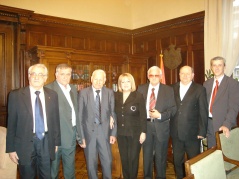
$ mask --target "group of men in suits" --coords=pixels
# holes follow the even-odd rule
[[[204,82],[203,86],[194,82],[193,80],[194,76],[194,71],[192,67],[184,66],[181,68],[179,73],[180,81],[172,86],[174,91],[175,100],[177,107],[177,111],[170,121],[170,131],[172,140],[174,163],[177,179],[182,179],[185,175],[184,164],[185,154],[186,152],[188,160],[200,153],[200,143],[202,139],[207,137],[208,149],[216,145],[215,133],[218,131],[222,131],[226,137],[230,137],[230,128],[237,126],[236,120],[239,109],[239,85],[238,81],[225,75],[224,73],[226,66],[226,60],[222,57],[218,56],[211,59],[210,64],[214,77]]]
[[[8,118],[7,145],[6,151],[14,162],[19,164],[21,178],[54,178],[58,178],[59,164],[62,157],[65,178],[75,178],[75,140],[84,150],[87,165],[88,177],[94,179],[98,178],[98,155],[100,159],[104,178],[112,178],[111,170],[112,164],[111,144],[115,144],[117,129],[116,115],[114,110],[115,104],[113,91],[105,87],[106,73],[99,69],[94,71],[91,77],[92,86],[81,90],[78,95],[74,86],[69,84],[71,76],[72,68],[65,64],[58,65],[56,69],[56,81],[43,87],[48,75],[47,68],[41,64],[37,64],[30,67],[28,71],[29,86],[11,92],[9,96],[8,109],[9,113]],[[211,60],[211,68],[215,77],[205,82],[203,86],[194,82],[194,72],[191,66],[183,66],[179,71],[180,82],[170,86],[160,83],[162,76],[161,68],[154,66],[149,68],[147,74],[149,83],[138,86],[138,91],[143,94],[146,103],[147,119],[147,128],[146,139],[143,145],[144,178],[153,178],[153,163],[155,157],[156,179],[166,179],[166,168],[168,141],[170,134],[172,139],[174,161],[176,174],[178,179],[185,177],[183,166],[185,152],[189,159],[200,153],[200,141],[207,136],[209,148],[215,145],[215,132],[221,130],[229,138],[231,128],[236,125],[236,119],[239,108],[239,83],[224,74],[225,66],[225,59],[221,57],[216,57]],[[43,139],[39,139],[36,135],[36,121],[35,102],[36,98],[35,91],[40,91],[40,98],[43,112],[44,126]],[[216,93],[214,89],[217,84]]]

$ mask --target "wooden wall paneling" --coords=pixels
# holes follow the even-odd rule
[[[51,38],[52,43],[51,46],[56,47],[67,47],[67,37],[64,35],[58,34],[54,34],[51,36],[52,40]]]
[[[139,39],[134,39],[133,46],[133,53],[136,54],[142,54],[144,51],[145,46],[144,41],[145,40]]]
[[[129,63],[129,71],[127,72],[131,73],[134,78],[136,85],[137,86],[141,84],[142,84],[146,83],[147,79],[146,81],[147,71],[147,61],[148,57],[136,56],[132,56],[131,58],[130,56]]]
[[[204,73],[201,72],[204,71],[204,60],[201,59],[204,59],[204,50],[200,49],[197,50],[195,49],[192,54],[193,56],[192,60],[193,59],[192,63],[193,61],[194,70],[195,78],[194,76],[194,81],[198,83],[203,84],[203,83],[205,80]],[[204,75],[199,75],[199,74],[203,74]]]
[[[168,49],[169,45],[173,44],[177,48],[181,48],[182,64],[178,66],[177,70],[175,69],[171,70],[166,68],[165,72],[166,74],[166,80],[167,84],[171,84],[178,81],[178,71],[181,66],[185,65],[189,65],[197,69],[197,67],[198,63],[193,63],[193,50],[197,45],[197,48],[203,50],[204,46],[203,42],[204,20],[204,12],[199,12],[201,13],[196,13],[189,16],[185,16],[160,23],[137,29],[133,30],[133,43],[134,49],[133,54],[140,54],[144,55],[150,52],[153,53],[156,47],[156,54],[160,54],[161,50]],[[204,81],[204,69],[200,68],[201,71],[195,77],[195,81],[201,83]],[[146,42],[147,46],[143,49],[139,48],[145,44]],[[153,42],[153,39],[157,40],[155,44],[149,42]],[[157,56],[157,65],[159,65],[159,59]],[[204,57],[197,60],[204,61]],[[149,59],[149,63],[151,62]]]
[[[107,53],[116,53],[120,54],[124,53],[129,54],[131,51],[131,36],[127,34],[126,35],[118,34],[110,34],[94,31],[96,32],[86,31],[81,29],[77,29],[73,32],[72,30],[65,27],[60,28],[52,27],[41,26],[34,24],[30,24],[32,25],[28,25],[28,34],[29,42],[27,46],[30,48],[37,45],[44,45],[56,47],[62,47],[73,48],[77,50],[95,51]],[[43,40],[43,36],[47,39]],[[39,31],[43,33],[39,34]]]
[[[42,32],[34,32],[30,31],[29,33],[28,31],[28,38],[27,36],[28,40],[27,41],[28,45],[32,47],[38,45],[47,45],[46,43],[47,41],[46,36],[47,38],[46,33]]]
[[[117,45],[116,41],[110,40],[106,40],[105,45],[105,50],[107,52],[105,53],[110,52],[116,53],[117,51]]]
[[[73,49],[83,50],[86,49],[86,39],[82,37],[78,37],[72,36],[71,39],[72,39],[71,44]]]
[[[9,24],[4,22],[0,22],[0,72],[1,70],[0,80],[2,84],[0,87],[0,126],[7,126],[7,101],[8,93],[13,89],[15,89],[15,76],[17,76],[13,73],[18,70],[14,68],[14,47],[12,44],[14,40],[14,24]]]
[[[55,80],[55,69],[58,64],[63,63],[71,64],[71,57],[72,49],[62,48],[50,48],[46,46],[37,46],[32,49],[29,52],[31,62],[30,66],[31,65],[38,63],[42,63],[45,64],[48,69],[48,78],[45,84],[47,84]]]
[[[123,41],[122,42],[118,42],[117,45],[117,49],[118,53],[123,54],[131,54],[131,42]]]

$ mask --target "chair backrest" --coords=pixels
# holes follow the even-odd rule
[[[222,150],[223,154],[226,158],[238,161],[239,164],[239,130],[238,126],[230,131],[230,135],[229,138],[226,138],[224,134],[221,132],[217,132],[216,134],[217,144],[217,148],[221,150]],[[235,167],[235,165],[231,163],[225,161],[224,164],[225,164],[225,170],[227,170],[227,171]],[[225,158],[223,159],[225,160]]]
[[[9,156],[5,153],[6,147],[6,128],[1,126],[0,127],[0,168],[5,168],[6,166],[6,161],[8,157]]]
[[[8,154],[4,152],[6,152],[6,137],[7,129],[5,127],[1,127],[0,125],[0,178],[3,179],[16,179],[17,177],[17,164],[16,164],[10,159]]]
[[[226,179],[226,175],[225,171],[224,166],[222,151],[220,150],[216,150],[216,148],[212,148],[208,150],[185,162],[185,165],[186,175],[189,176],[192,174],[193,174],[195,179]]]

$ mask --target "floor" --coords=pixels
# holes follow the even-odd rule
[[[76,179],[88,179],[86,167],[84,155],[83,150],[78,146],[77,145],[76,152]],[[173,165],[171,162],[168,162],[168,164],[166,174],[166,178],[169,179],[175,179],[175,175]],[[59,179],[64,179],[62,169],[62,165],[61,168],[59,172]],[[98,173],[99,179],[102,179],[102,173],[99,171]],[[138,177],[138,179],[142,179],[144,178]],[[18,172],[18,179],[20,178]],[[114,179],[118,178],[118,179],[120,178],[116,177]]]
[[[76,152],[76,179],[88,179],[86,167],[84,155],[83,150],[79,147],[77,147]],[[168,165],[166,173],[167,176],[165,177],[168,179],[175,179],[175,174],[173,166],[174,165],[170,162],[168,162]],[[59,178],[61,179],[65,178],[63,176],[62,169],[59,174]],[[103,178],[102,177],[102,174],[99,170],[99,179]],[[116,178],[117,177],[113,178],[116,179]],[[137,178],[140,179],[142,178]]]

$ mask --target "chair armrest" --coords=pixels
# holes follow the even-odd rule
[[[194,179],[194,175],[192,174],[189,175],[184,177],[183,179]]]

